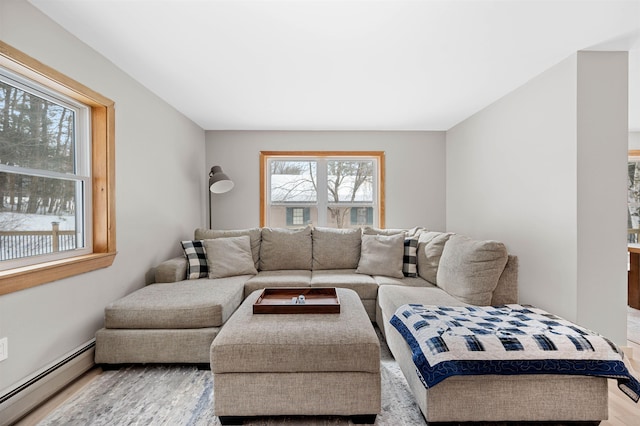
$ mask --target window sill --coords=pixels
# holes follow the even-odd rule
[[[109,253],[96,253],[23,267],[0,272],[0,295],[2,295],[36,286],[61,279],[103,268],[108,267],[112,264],[116,256],[116,252]]]

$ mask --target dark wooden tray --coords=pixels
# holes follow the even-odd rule
[[[335,288],[288,288],[265,288],[262,293],[253,306],[253,314],[311,314],[340,313],[340,302]],[[291,299],[300,295],[304,295],[305,299],[305,304],[293,304]]]

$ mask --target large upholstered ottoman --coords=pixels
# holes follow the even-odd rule
[[[359,423],[373,423],[380,408],[381,401],[379,353],[380,344],[371,322],[357,294],[351,289],[336,289],[342,310],[335,314],[253,314],[253,305],[262,291],[258,289],[249,296],[227,322],[211,345],[211,368],[213,375],[214,411],[223,424],[239,424],[245,417],[286,415],[297,416],[330,415],[351,416],[352,421]]]

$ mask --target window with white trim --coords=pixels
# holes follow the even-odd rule
[[[263,152],[261,165],[263,176],[261,188],[264,204],[261,208],[261,222],[263,226],[277,227],[310,225],[339,228],[361,227],[366,225],[382,227],[384,222],[382,169],[384,154],[380,152],[315,152],[311,153],[299,152]]]

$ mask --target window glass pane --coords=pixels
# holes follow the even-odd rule
[[[315,203],[317,200],[317,165],[315,161],[288,161],[274,160],[270,162],[270,180],[271,184],[270,193],[270,199],[272,203],[300,203],[311,202]]]
[[[327,226],[337,228],[347,228],[351,227],[351,223],[350,219],[351,209],[350,207],[327,207]]]
[[[268,226],[276,228],[277,227],[301,227],[316,224],[318,215],[316,206],[299,208],[293,207],[288,207],[281,205],[271,205],[269,208],[269,222]],[[298,209],[302,212],[302,218],[303,222],[299,224],[294,223],[294,211]]]
[[[331,160],[327,162],[328,198],[328,203],[357,202],[373,202],[373,178],[374,162],[371,160],[360,161],[348,160]]]
[[[640,243],[638,236],[640,232],[640,161],[628,161],[628,209],[627,213],[628,231],[628,243]]]
[[[304,209],[302,208],[294,208],[292,214],[292,224],[295,225],[302,225],[304,222]]]
[[[366,225],[377,226],[384,226],[384,213],[379,204],[379,198],[384,196],[384,182],[378,180],[384,175],[384,157],[382,152],[345,152],[289,152],[261,154],[262,165],[267,171],[266,185],[261,188],[261,225],[275,227],[281,226],[296,227],[309,224],[337,228],[361,227]]]
[[[373,225],[373,207],[351,207],[351,225],[360,227],[361,226],[369,225]]]
[[[74,161],[75,141],[74,133],[75,111],[11,85],[0,80],[0,163],[7,165],[66,173],[75,173]]]
[[[84,246],[82,223],[76,218],[82,217],[82,213],[75,210],[82,207],[82,183],[75,181],[0,172],[0,261],[9,260],[76,249]]]

